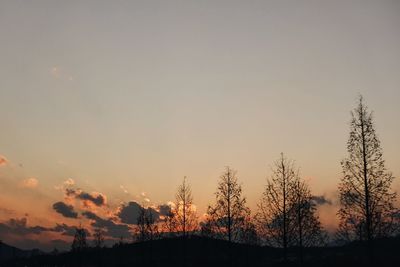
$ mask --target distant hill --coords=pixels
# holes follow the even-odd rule
[[[36,255],[40,255],[44,254],[43,252],[37,249],[31,250],[23,250],[6,244],[2,242],[0,242],[0,262],[4,262],[15,258],[29,258]]]
[[[325,267],[336,266],[344,267],[349,266],[400,266],[400,238],[395,238],[376,241],[374,262],[365,253],[365,245],[361,243],[354,243],[339,247],[321,247],[304,249],[304,264],[300,265],[297,248],[290,248],[288,262],[283,262],[281,249],[232,243],[226,241],[197,237],[193,237],[185,240],[181,238],[164,239],[132,244],[124,244],[115,246],[111,248],[93,249],[78,253],[63,253],[56,255],[35,255],[28,258],[25,257],[8,261],[1,265],[10,267],[29,266],[33,267],[40,266],[117,266],[157,266],[168,267],[191,266],[195,267],[200,266],[220,267],[227,266],[321,266]]]

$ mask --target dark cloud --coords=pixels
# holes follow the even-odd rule
[[[172,210],[171,206],[166,204],[163,204],[158,206],[159,212],[159,214],[165,216],[171,214]]]
[[[78,217],[78,213],[74,211],[74,207],[72,205],[68,205],[63,202],[57,202],[53,204],[53,209],[57,212],[64,216],[64,217],[71,218],[76,218]]]
[[[12,218],[7,221],[0,223],[0,236],[3,241],[8,244],[15,246],[19,248],[26,249],[39,248],[46,251],[51,251],[55,247],[62,250],[68,250],[71,244],[62,240],[47,240],[40,238],[30,236],[32,235],[39,236],[46,232],[52,232],[59,233],[64,236],[75,236],[76,226],[69,226],[65,224],[58,224],[54,227],[49,228],[40,226],[28,226],[28,221],[25,217],[23,218]],[[86,230],[85,230],[88,237],[90,236],[90,233]]]
[[[135,202],[130,202],[126,205],[122,205],[119,212],[118,211],[117,215],[121,220],[121,222],[129,224],[137,224],[137,220],[141,210],[141,205]],[[160,213],[158,212],[154,209],[150,207],[146,209],[146,211],[151,213],[155,221],[159,220]]]
[[[82,191],[69,188],[67,188],[66,191],[65,190],[67,196],[72,196],[85,202],[86,201],[92,202],[94,205],[98,206],[102,206],[106,204],[106,199],[104,195],[99,193],[92,193],[92,194]]]
[[[7,221],[3,223],[0,223],[0,235],[14,234],[19,235],[37,234],[37,235],[45,231],[49,231],[47,230],[49,229],[41,226],[35,226],[31,227],[27,226],[27,218],[22,218],[20,219],[16,218],[12,218]]]
[[[332,205],[332,201],[328,199],[324,196],[314,196],[313,195],[312,200],[316,205]]]
[[[43,232],[55,232],[60,233],[65,236],[75,236],[76,226],[69,226],[65,224],[58,224],[54,227],[49,228],[40,226],[33,226],[31,227],[27,225],[27,218],[22,218],[20,219],[16,218],[12,218],[7,221],[0,224],[0,237],[4,234],[13,234],[21,236],[32,234],[40,235]],[[90,234],[87,230],[87,236],[90,236]]]
[[[71,226],[64,224],[57,224],[55,227],[50,229],[51,231],[58,232],[65,236],[74,236],[76,231],[77,226]],[[86,234],[88,236],[90,236],[90,234],[85,228]]]
[[[121,238],[119,237],[129,238],[131,235],[129,227],[125,224],[119,224],[115,223],[112,219],[104,219],[98,216],[95,213],[88,211],[82,213],[82,215],[89,219],[93,221],[91,224],[94,227],[102,228],[106,230],[106,235],[110,236],[114,238]]]

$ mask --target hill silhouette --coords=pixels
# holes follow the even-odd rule
[[[51,254],[39,255],[16,249],[15,259],[3,258],[1,266],[89,266],[161,266],[165,267],[172,266],[287,266],[301,266],[298,260],[297,248],[293,247],[288,250],[288,260],[284,262],[282,256],[282,250],[278,248],[231,243],[221,240],[199,237],[191,237],[186,239],[180,238],[163,239],[131,244],[118,244],[111,248],[102,248],[98,249],[90,248],[85,251],[61,253],[57,255]],[[337,247],[324,247],[306,248],[304,252],[304,261],[303,266],[380,266],[400,266],[400,255],[398,251],[400,244],[400,237],[377,240],[375,246],[374,262],[371,262],[365,253],[365,244],[357,242]]]
[[[19,259],[30,258],[37,255],[42,255],[45,254],[41,251],[37,249],[29,250],[23,250],[10,245],[3,243],[5,242],[0,242],[0,262],[6,262],[14,259],[17,258]]]

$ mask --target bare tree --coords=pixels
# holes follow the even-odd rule
[[[87,247],[87,243],[86,238],[87,236],[86,229],[82,228],[81,224],[80,226],[76,228],[76,230],[73,241],[71,249],[73,250],[71,251],[77,252],[85,250]]]
[[[300,180],[299,175],[297,175],[297,179],[293,185],[293,193],[290,202],[292,206],[290,212],[290,218],[294,220],[294,235],[295,243],[299,249],[299,254],[300,262],[303,263],[303,247],[318,246],[324,245],[327,239],[327,235],[325,231],[324,232],[316,212],[317,211],[315,202],[313,201],[313,197],[309,188],[305,181]]]
[[[135,237],[136,241],[140,242],[157,239],[159,235],[158,225],[155,218],[153,210],[150,208],[145,208],[144,205],[141,205],[139,213],[137,220],[137,224],[135,230]]]
[[[163,220],[162,229],[163,234],[168,236],[169,237],[174,237],[176,233],[177,226],[176,225],[175,212],[171,207],[164,216]]]
[[[186,176],[185,176],[181,185],[180,185],[176,194],[175,213],[174,218],[176,222],[176,231],[181,233],[185,237],[191,232],[195,231],[197,228],[197,218],[195,209],[194,209],[192,193],[190,185],[187,182]]]
[[[246,216],[244,219],[243,224],[240,229],[239,237],[239,241],[242,243],[252,245],[259,245],[260,243],[260,239],[258,234],[257,231],[256,225],[251,216]]]
[[[100,228],[96,228],[94,231],[93,238],[94,247],[97,248],[101,248],[104,244],[104,230]]]
[[[245,220],[250,216],[250,210],[246,205],[246,198],[242,196],[242,190],[241,185],[238,184],[237,179],[236,172],[227,166],[225,172],[220,176],[220,180],[218,185],[218,189],[216,193],[216,203],[214,207],[209,206],[208,209],[206,222],[203,223],[202,230],[202,234],[212,235],[226,239],[230,242],[233,241],[239,241],[240,236],[238,235],[242,232]]]
[[[367,241],[369,252],[372,252],[372,242],[375,238],[389,236],[393,230],[395,210],[394,205],[396,194],[392,192],[390,188],[394,177],[385,167],[382,151],[379,140],[375,132],[372,114],[364,103],[361,95],[357,106],[351,114],[352,118],[350,124],[350,136],[347,144],[348,158],[344,159],[341,163],[343,171],[343,176],[339,185],[340,199],[341,206],[338,214],[340,221],[338,237],[345,240],[362,240]]]
[[[272,177],[268,181],[258,206],[258,212],[256,216],[256,220],[258,229],[265,242],[271,245],[283,248],[284,259],[287,260],[287,249],[291,246],[299,246],[299,251],[300,260],[302,263],[303,255],[303,247],[310,246],[320,245],[324,242],[326,235],[322,228],[318,217],[316,213],[316,207],[307,184],[300,179],[299,170],[294,166],[294,161],[286,158],[282,153],[280,159],[275,162],[272,172]]]
[[[298,178],[297,171],[295,170],[293,161],[286,159],[282,152],[280,159],[275,162],[271,179],[267,181],[267,183],[261,199],[258,205],[258,213],[256,217],[258,222],[258,227],[261,234],[266,242],[271,245],[281,247],[283,248],[284,259],[286,260],[288,246],[293,243],[294,221],[290,219],[290,211],[292,203],[290,203],[293,198],[293,190]]]

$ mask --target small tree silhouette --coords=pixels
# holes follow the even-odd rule
[[[80,225],[80,226],[76,228],[76,230],[72,244],[72,248],[71,246],[72,251],[77,252],[83,251],[83,250],[87,249],[87,239],[86,241],[87,234],[85,229]]]
[[[230,242],[235,241],[240,241],[240,233],[243,232],[243,228],[246,220],[250,215],[250,210],[246,205],[246,198],[242,196],[242,190],[241,185],[238,184],[237,179],[236,172],[227,166],[225,172],[220,176],[220,180],[218,184],[218,189],[216,193],[216,202],[214,206],[209,206],[208,208],[206,221],[202,225],[202,234],[225,239]]]
[[[164,216],[163,220],[162,229],[164,236],[173,237],[175,236],[177,227],[176,225],[175,212],[171,207]]]
[[[300,262],[303,263],[303,247],[318,246],[324,245],[327,239],[327,235],[325,231],[324,232],[316,212],[316,206],[309,188],[305,181],[300,180],[299,176],[297,174],[297,181],[295,181],[293,188],[293,193],[290,202],[292,206],[288,216],[294,220],[294,235],[295,243],[299,249],[299,254]]]
[[[93,238],[93,243],[95,248],[99,248],[103,247],[104,243],[104,230],[100,228],[96,228],[94,231]]]
[[[159,237],[159,233],[158,226],[156,220],[152,211],[152,209],[148,208],[146,208],[142,205],[141,205],[139,213],[137,220],[137,224],[135,230],[135,237],[136,241],[140,242],[157,239]]]
[[[188,233],[194,232],[197,228],[197,219],[196,212],[194,209],[192,193],[190,185],[187,182],[186,176],[185,176],[181,185],[180,185],[176,194],[175,213],[174,217],[176,229],[176,231],[182,233],[183,237],[187,237]]]

